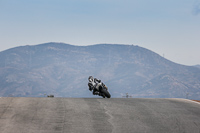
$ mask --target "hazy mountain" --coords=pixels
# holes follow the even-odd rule
[[[194,67],[200,68],[200,65],[195,65]]]
[[[130,94],[134,97],[160,97],[171,98],[169,97],[186,98],[187,93],[189,98],[196,99],[200,99],[200,69],[193,67],[181,65],[172,62],[147,49],[138,46],[128,45],[114,45],[104,44],[89,46],[76,46],[60,43],[48,43],[44,44],[31,46],[23,46],[10,49],[0,52],[0,96],[14,96],[37,97],[45,96],[43,94],[53,94],[58,97],[93,97],[87,86],[88,76],[92,75],[102,80],[108,87],[113,98],[114,97],[120,97],[126,93]]]

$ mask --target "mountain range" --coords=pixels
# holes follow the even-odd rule
[[[195,65],[195,67],[200,68],[200,65]]]
[[[112,97],[122,97],[127,93],[133,97],[154,98],[181,98],[200,99],[200,69],[193,66],[187,66],[175,63],[159,55],[152,51],[139,46],[131,45],[107,44],[102,44],[87,46],[75,46],[67,44],[51,42],[43,44],[27,46],[22,46],[13,48],[0,52],[0,96],[7,97],[5,96],[26,97],[44,97],[45,95],[52,94],[56,97],[94,97],[88,89],[87,82],[90,75],[102,80],[107,85]]]

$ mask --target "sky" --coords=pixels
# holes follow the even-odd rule
[[[149,49],[174,62],[185,65],[195,65],[200,64],[200,0],[0,0],[0,51],[19,46],[40,44],[50,42],[60,42],[74,45],[83,46],[105,43],[112,44],[118,44],[137,45]]]

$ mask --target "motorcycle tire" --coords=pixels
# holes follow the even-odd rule
[[[112,97],[111,96],[109,92],[105,89],[102,89],[101,92],[102,93],[108,98]]]

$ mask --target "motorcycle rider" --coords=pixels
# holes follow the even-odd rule
[[[98,83],[101,83],[101,80],[94,78],[92,77],[94,76],[89,76],[88,81],[89,81],[88,84],[89,90],[92,91],[93,89],[93,95],[97,95],[102,96],[100,92],[98,91],[97,91],[96,87]]]

